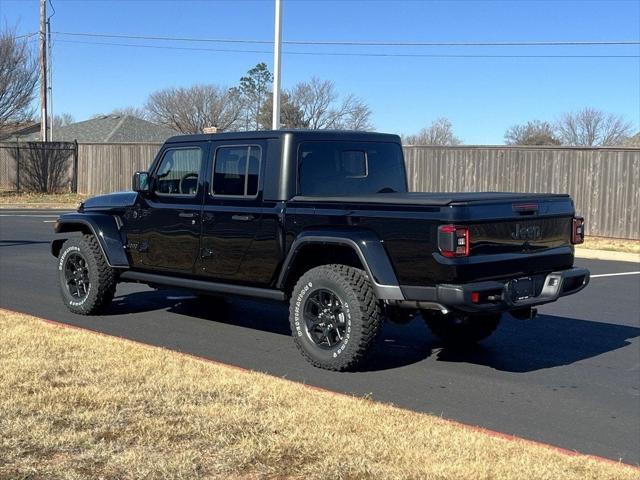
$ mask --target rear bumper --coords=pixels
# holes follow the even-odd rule
[[[408,301],[417,303],[430,302],[441,305],[447,309],[451,309],[468,312],[491,312],[506,311],[539,305],[556,301],[558,298],[576,293],[585,288],[589,282],[590,276],[589,270],[582,268],[570,268],[570,269],[552,272],[545,275],[532,276],[535,285],[534,294],[525,298],[519,299],[514,291],[514,282],[517,278],[506,279],[499,281],[486,281],[456,285],[444,284],[433,287],[402,287],[403,292]],[[472,301],[472,294],[477,299]]]

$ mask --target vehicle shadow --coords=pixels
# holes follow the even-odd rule
[[[281,303],[238,298],[229,300],[217,297],[197,297],[190,291],[172,290],[146,291],[116,296],[107,312],[101,314],[106,316],[125,315],[154,311],[166,311],[174,314],[247,328],[285,336],[292,336],[288,320],[288,306]],[[390,324],[386,322],[371,357],[364,368],[368,371],[391,369],[416,363],[428,357],[431,351],[425,340],[429,337],[425,326],[418,335],[412,333],[407,335],[407,327]]]
[[[397,325],[386,322],[371,357],[361,371],[376,371],[392,369],[417,363],[433,355],[437,361],[476,364],[507,372],[522,373],[567,365],[628,346],[632,340],[640,336],[640,328],[594,321],[540,314],[534,321],[517,320],[506,314],[499,328],[492,336],[479,344],[460,349],[445,346],[429,332],[422,319],[418,315],[409,325]],[[211,297],[199,298],[188,292],[177,290],[161,290],[137,292],[116,297],[107,315],[122,315],[142,312],[163,310],[176,314],[287,336],[291,335],[288,320],[287,306],[279,303],[265,302],[235,298],[230,300]]]
[[[498,329],[493,336],[481,343],[465,350],[448,348],[439,349],[436,360],[451,362],[462,362],[483,365],[506,372],[521,373],[567,365],[622,348],[631,344],[632,340],[640,336],[640,328],[636,327],[550,315],[539,315],[534,321],[521,321],[506,315]]]
[[[207,296],[199,297],[189,291],[170,289],[172,290],[145,291],[116,296],[108,310],[101,315],[107,316],[124,315],[154,311],[165,311],[179,315],[234,325],[282,335],[290,335],[286,306],[266,301],[262,302],[237,298],[230,300],[220,297]]]

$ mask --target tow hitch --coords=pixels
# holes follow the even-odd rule
[[[528,307],[517,309],[508,312],[515,318],[521,320],[532,320],[536,317],[538,312],[536,308]]]

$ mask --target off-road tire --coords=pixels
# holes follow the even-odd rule
[[[112,301],[115,291],[117,280],[117,275],[114,269],[109,266],[103,254],[97,239],[92,235],[84,235],[79,239],[69,239],[62,246],[58,259],[58,273],[62,298],[68,309],[74,313],[84,315],[90,315],[102,312]],[[65,275],[65,266],[71,254],[78,254],[85,260],[88,277],[90,283],[86,295],[81,299],[74,298],[70,293]]]
[[[462,345],[469,345],[480,341],[488,337],[495,331],[499,324],[501,319],[501,314],[468,315],[459,313],[451,313],[444,315],[442,313],[433,311],[422,311],[422,315],[427,325],[433,334],[440,338],[444,343],[451,346]]]
[[[290,324],[295,343],[304,357],[313,365],[320,368],[337,371],[353,370],[362,365],[371,351],[382,324],[382,317],[380,307],[372,285],[367,275],[363,270],[344,265],[332,264],[313,268],[302,275],[293,289],[290,304]],[[341,342],[333,349],[322,348],[311,339],[304,317],[304,306],[311,294],[320,289],[324,291],[328,291],[337,296],[342,304],[346,329],[346,334]]]

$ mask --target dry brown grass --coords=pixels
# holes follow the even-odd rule
[[[632,253],[640,253],[640,240],[612,239],[597,237],[585,237],[585,242],[577,246],[577,248],[583,248],[597,250],[601,250],[621,252]]]
[[[16,208],[75,208],[79,203],[87,198],[87,195],[68,193],[53,194],[35,193],[0,192],[0,208],[7,207]]]
[[[61,479],[97,478],[114,479],[190,479],[213,478],[397,479],[404,478],[445,479],[599,479],[623,480],[640,478],[640,470],[628,466],[604,462],[582,456],[570,456],[543,446],[496,437],[431,416],[414,413],[370,401],[313,390],[288,381],[207,362],[171,352],[118,339],[51,325],[31,317],[0,309],[0,478]]]

